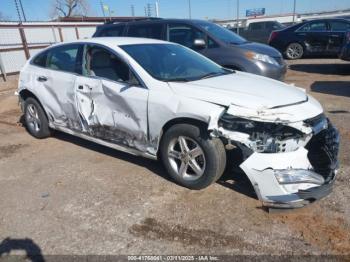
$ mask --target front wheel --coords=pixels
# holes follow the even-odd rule
[[[293,60],[299,59],[303,57],[304,51],[304,49],[302,45],[298,43],[290,43],[286,49],[285,54],[288,59]]]
[[[207,187],[218,180],[224,172],[226,164],[226,153],[222,141],[216,138],[210,138],[206,130],[193,125],[185,124],[178,124],[170,128],[164,135],[160,147],[161,158],[165,167],[172,178],[179,184],[191,189],[202,189]]]
[[[48,120],[45,113],[43,109],[36,99],[35,99],[31,97],[25,100],[24,108],[25,120],[26,127],[29,133],[33,136],[37,138],[45,138],[50,136],[51,132],[49,128]]]

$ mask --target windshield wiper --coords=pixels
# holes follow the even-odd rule
[[[175,79],[171,79],[165,80],[168,82],[188,82],[193,81],[193,80],[185,78],[173,78]]]
[[[204,79],[205,79],[209,78],[223,75],[231,74],[234,72],[232,71],[229,71],[225,72],[211,72],[204,75],[199,78],[199,80]]]

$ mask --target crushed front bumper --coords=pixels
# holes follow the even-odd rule
[[[339,133],[330,123],[329,127],[313,137],[305,148],[300,148],[293,152],[269,154],[265,153],[254,153],[243,162],[240,166],[250,180],[258,197],[262,202],[264,206],[276,208],[296,208],[301,207],[320,199],[330,194],[337,174],[338,165]],[[280,182],[275,172],[298,172],[298,170],[304,173],[313,173],[322,178],[323,183],[321,184],[316,181],[310,180],[303,180],[292,182],[293,179],[287,183]]]

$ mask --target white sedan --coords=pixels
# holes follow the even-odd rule
[[[155,159],[161,159],[169,174],[177,183],[192,189],[203,189],[218,180],[223,173],[227,164],[245,173],[250,180],[258,197],[266,206],[282,208],[299,207],[330,194],[338,165],[337,159],[339,140],[338,132],[324,115],[321,105],[303,90],[287,84],[255,75],[225,69],[197,53],[179,45],[162,41],[138,38],[111,38],[90,39],[55,45],[44,50],[29,60],[21,71],[18,92],[28,131],[36,138],[50,137],[52,130],[59,130],[119,150]]]

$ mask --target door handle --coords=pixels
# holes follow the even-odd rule
[[[92,89],[93,88],[88,85],[80,85],[78,87],[79,90],[83,90],[84,88],[84,86],[87,88],[91,91]]]
[[[46,82],[47,80],[48,79],[44,76],[39,76],[37,80],[40,82]]]

